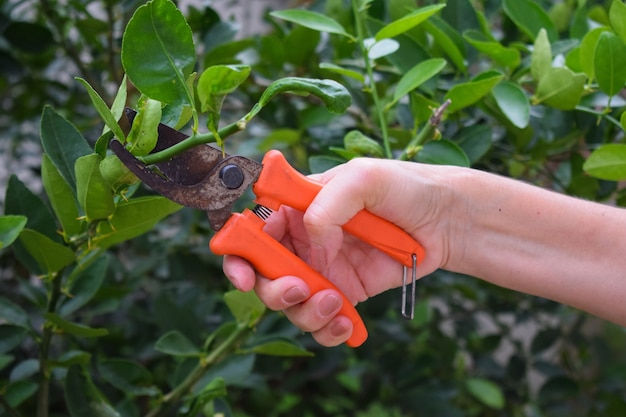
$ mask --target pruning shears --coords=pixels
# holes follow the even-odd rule
[[[342,294],[343,304],[339,314],[347,316],[353,322],[353,332],[346,345],[353,347],[359,346],[367,339],[367,330],[360,316],[352,304],[335,285],[263,230],[267,218],[283,204],[304,212],[324,185],[303,175],[291,167],[280,151],[272,150],[266,153],[261,163],[244,157],[224,154],[222,150],[206,144],[196,146],[181,153],[169,160],[150,166],[135,157],[118,140],[112,140],[109,146],[119,158],[139,179],[156,192],[182,205],[207,212],[210,225],[216,232],[210,243],[212,252],[218,255],[236,255],[249,261],[259,273],[271,279],[287,275],[299,276],[308,284],[312,294],[331,288]],[[412,319],[412,309],[409,316],[406,311],[407,268],[413,268],[412,286],[413,296],[411,310],[414,306],[415,288],[415,266],[423,261],[425,253],[421,245],[400,228],[363,209],[342,227],[345,231],[370,244],[404,265],[402,315]],[[186,139],[188,136],[161,123],[158,129],[158,141],[153,153],[170,147]],[[232,213],[234,203],[251,186],[255,195],[257,206],[239,213]],[[127,116],[132,125],[136,113],[129,109]]]

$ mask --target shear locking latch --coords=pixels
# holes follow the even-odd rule
[[[407,266],[403,266],[403,274],[402,297],[402,302],[401,313],[403,317],[409,320],[414,318],[415,307],[416,289],[416,273],[417,255],[412,253],[412,277],[410,287],[411,285],[411,295],[410,299],[407,295]],[[407,311],[407,306],[410,305],[410,311]]]

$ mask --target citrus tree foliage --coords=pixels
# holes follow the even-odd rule
[[[208,6],[181,11],[169,0],[142,2],[8,1],[0,5],[0,62],[3,115],[0,122],[12,153],[25,143],[35,143],[40,151],[35,183],[23,181],[19,171],[4,183],[4,215],[0,217],[0,415],[137,416],[261,415],[344,416],[561,416],[623,415],[626,411],[624,330],[552,302],[500,289],[475,279],[439,271],[421,281],[414,321],[400,319],[398,293],[392,290],[359,306],[371,336],[362,348],[321,348],[278,313],[268,313],[254,295],[230,291],[216,258],[207,251],[210,229],[204,214],[182,208],[142,187],[108,149],[108,141],[116,137],[136,156],[151,164],[200,143],[214,142],[230,151],[257,158],[269,148],[279,148],[303,171],[318,172],[358,156],[469,166],[528,181],[557,191],[610,204],[624,204],[619,181],[626,178],[624,87],[626,80],[626,6],[622,0],[600,2],[531,0],[420,2],[409,0],[319,0],[305,8],[268,11],[269,33],[237,38],[237,24]],[[186,132],[191,136],[179,149],[151,154],[159,121]],[[139,111],[131,130],[123,117],[125,105]]]

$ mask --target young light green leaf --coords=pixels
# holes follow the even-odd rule
[[[144,197],[134,198],[128,201],[118,204],[113,215],[107,222],[100,222],[96,230],[96,234],[93,238],[91,244],[96,247],[106,248],[138,236],[150,230],[159,221],[168,215],[180,209],[181,206],[164,197],[158,196],[146,196]]]
[[[620,1],[613,1],[609,10],[609,17],[612,28],[622,41],[622,42],[626,43],[626,5],[623,1],[619,0]]]
[[[91,147],[75,126],[68,121],[50,107],[46,106],[43,111],[41,119],[40,128],[41,140],[44,151],[49,157],[51,161],[73,191],[76,187],[76,180],[74,166],[77,159],[82,156],[92,153]]]
[[[344,113],[351,104],[351,95],[345,87],[333,80],[323,79],[324,80],[294,77],[285,77],[277,80],[271,83],[263,93],[260,99],[246,117],[248,121],[257,114],[274,97],[279,94],[288,92],[313,94],[322,100],[330,112],[335,113]]]
[[[88,82],[82,78],[78,77],[74,78],[81,83],[86,89],[95,108],[96,109],[106,125],[121,142],[125,142],[125,136],[121,128],[118,123],[119,117],[115,117],[112,112],[102,98]]]
[[[16,326],[27,329],[31,328],[30,320],[27,312],[23,308],[11,301],[1,296],[0,297],[0,318],[3,324],[8,324]]]
[[[369,59],[374,60],[390,55],[397,51],[399,48],[399,43],[392,39],[382,39],[378,41],[374,41],[368,48],[368,52],[367,54]]]
[[[222,103],[226,95],[231,93],[243,83],[248,78],[251,68],[246,65],[216,65],[206,69],[199,78],[197,90],[202,112],[208,112],[219,113],[221,109]]]
[[[339,66],[333,63],[323,62],[318,66],[322,69],[352,78],[362,83],[366,82],[365,81],[365,76],[361,73],[354,70],[348,69],[344,67]]]
[[[543,75],[548,73],[552,67],[552,52],[550,42],[546,30],[542,28],[535,39],[534,46],[531,57],[531,73],[534,80],[539,81]]]
[[[120,192],[130,185],[137,183],[139,180],[116,155],[111,154],[106,156],[99,164],[99,170],[104,180],[111,188],[116,193]]]
[[[43,184],[54,212],[61,225],[63,234],[66,238],[81,233],[83,225],[79,219],[79,214],[78,209],[73,191],[49,158],[47,154],[42,154],[42,161],[41,174]]]
[[[417,153],[415,160],[422,163],[445,165],[450,165],[466,167],[470,167],[470,162],[468,157],[462,149],[456,143],[443,139],[426,143],[422,149]]]
[[[135,117],[127,139],[129,145],[128,149],[133,155],[140,156],[148,155],[154,148],[158,140],[158,127],[161,120],[162,111],[160,102],[143,96],[138,103],[138,111]]]
[[[28,252],[35,260],[42,271],[52,274],[57,272],[74,262],[75,258],[74,252],[68,247],[53,241],[46,236],[34,230],[28,229],[24,229],[19,236],[20,241]]]
[[[181,357],[197,357],[202,354],[201,350],[192,343],[187,337],[177,330],[173,330],[168,332],[159,338],[155,345],[155,350],[156,350],[169,355]]]
[[[576,74],[566,68],[552,68],[548,73],[543,76],[538,85],[533,100],[533,104],[543,103],[552,107],[563,110],[569,110],[574,108],[579,102],[584,89],[585,77],[583,74]]]
[[[344,146],[346,151],[361,156],[384,157],[384,150],[381,144],[375,140],[365,135],[361,132],[357,130],[351,130],[344,137]]]
[[[196,53],[191,30],[184,17],[171,0],[152,0],[137,9],[127,25],[123,35],[121,56],[123,66],[129,78],[140,92],[153,99],[169,104],[178,104],[182,103],[193,106],[194,99],[186,83],[187,77],[192,73],[196,59]]]
[[[47,322],[46,325],[54,327],[58,331],[79,337],[88,338],[104,336],[108,334],[108,330],[104,328],[94,328],[81,324],[72,322],[64,319],[55,313],[45,313],[44,316]]]
[[[512,69],[517,68],[521,62],[521,57],[519,51],[516,49],[506,47],[491,38],[487,37],[484,33],[476,30],[468,30],[463,33],[464,39],[480,52],[488,56],[500,65]]]
[[[127,76],[125,73],[117,92],[110,110],[113,116],[114,120],[119,121],[124,114],[124,111],[126,107],[127,97]],[[106,134],[109,128],[106,124],[103,129],[102,135]]]
[[[0,217],[0,248],[8,247],[15,241],[25,226],[27,222],[27,217],[20,215],[5,215]]]
[[[94,417],[121,417],[119,413],[111,406],[104,396],[93,383],[89,373],[85,371],[80,365],[72,365],[68,370],[65,380],[65,400],[71,417],[83,417],[87,416]]]
[[[266,310],[265,306],[256,295],[254,292],[242,292],[237,290],[233,290],[224,294],[224,300],[233,315],[238,323],[250,325],[250,327],[254,326]]]
[[[470,378],[465,381],[466,389],[478,400],[489,407],[500,410],[504,408],[505,404],[505,399],[501,389],[493,382],[483,378]]]
[[[558,33],[554,24],[547,13],[543,10],[539,4],[531,0],[503,0],[503,8],[507,16],[515,23],[517,27],[534,41],[537,35],[542,28],[546,30],[548,38],[552,43],[558,40]]]
[[[403,17],[396,20],[388,24],[378,31],[375,36],[376,40],[380,40],[397,36],[408,31],[423,22],[446,6],[445,4],[439,4],[437,5],[431,5],[419,8]]]
[[[584,37],[581,43],[579,55],[580,65],[591,82],[595,77],[595,66],[594,61],[595,55],[595,51],[600,35],[609,29],[604,27],[598,27],[588,32]]]
[[[87,222],[95,220],[108,218],[114,212],[115,208],[114,200],[112,190],[104,179],[100,171],[99,166],[102,159],[98,154],[90,154],[77,159],[75,167],[77,182],[77,193],[78,201],[84,212]]]
[[[528,98],[519,85],[506,81],[495,86],[492,91],[497,105],[510,122],[515,126],[521,129],[525,128],[528,124],[530,119],[530,103]]]
[[[354,37],[346,31],[344,27],[337,21],[323,14],[307,10],[297,9],[292,9],[288,10],[276,11],[269,13],[273,17],[295,23],[317,31],[335,34],[347,37],[354,40]]]
[[[600,89],[610,97],[618,93],[623,89],[626,82],[626,46],[622,40],[615,34],[607,31],[602,33],[598,39],[594,55],[594,73]]]
[[[419,63],[405,74],[402,77],[399,81],[394,92],[393,99],[389,106],[394,105],[401,98],[417,88],[425,82],[443,70],[446,64],[445,60],[441,58],[433,58]]]
[[[504,75],[496,71],[489,71],[479,75],[469,82],[457,84],[451,88],[445,96],[444,101],[450,99],[451,103],[447,111],[452,113],[475,103],[488,94],[502,79]]]
[[[626,179],[626,145],[622,144],[606,144],[593,151],[583,165],[583,170],[588,174],[597,178],[612,181],[620,181]]]

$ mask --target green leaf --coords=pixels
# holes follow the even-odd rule
[[[424,23],[424,29],[432,36],[434,40],[458,69],[465,73],[467,69],[465,61],[465,52],[463,38],[451,27],[444,21],[436,17]]]
[[[369,59],[374,60],[390,55],[394,53],[398,50],[400,46],[398,42],[392,39],[382,39],[382,40],[371,42],[366,43],[367,55]],[[367,38],[366,40],[374,40],[371,38]],[[368,44],[371,43],[371,45]]]
[[[0,324],[0,354],[2,354],[10,351],[21,344],[24,339],[28,336],[29,329],[24,327],[5,324]]]
[[[393,101],[388,105],[391,106],[396,103],[401,98],[417,88],[425,82],[443,70],[446,64],[445,60],[441,58],[434,58],[419,63],[404,75],[402,77],[399,81],[394,92]]]
[[[221,110],[222,103],[226,95],[231,93],[241,85],[249,76],[251,69],[248,65],[218,65],[207,68],[200,76],[197,89],[198,97],[200,101],[201,109],[204,112],[210,111],[218,114]]]
[[[361,156],[384,157],[384,150],[381,144],[375,140],[365,135],[361,132],[357,130],[351,130],[344,137],[344,146],[346,151]]]
[[[451,103],[447,110],[448,112],[452,113],[471,105],[477,102],[485,96],[501,81],[504,75],[496,71],[488,71],[488,72],[481,74],[469,82],[457,84],[452,87],[445,96],[444,100],[451,99]]]
[[[114,120],[119,121],[124,114],[126,106],[127,98],[127,76],[128,75],[124,74],[122,81],[119,87],[110,110]],[[101,134],[105,134],[112,129],[106,123]],[[119,126],[118,122],[114,124]]]
[[[125,142],[125,136],[118,123],[119,117],[115,117],[112,112],[102,98],[88,82],[82,78],[78,77],[74,78],[81,83],[86,89],[95,108],[107,126],[119,140],[123,143]]]
[[[65,381],[65,400],[71,417],[83,417],[87,416],[94,417],[121,417],[119,413],[110,405],[104,396],[93,383],[89,374],[79,365],[72,365],[69,369]]]
[[[139,102],[138,107],[138,111],[135,117],[127,139],[129,152],[137,156],[143,156],[148,154],[153,150],[157,143],[158,139],[158,126],[161,121],[162,111],[160,102],[146,97],[142,97]]]
[[[54,216],[43,201],[29,189],[16,176],[11,176],[9,179],[5,197],[5,214],[9,215],[22,215],[28,218],[26,227],[39,231],[55,241],[62,242],[61,237],[57,234],[56,224]]]
[[[534,41],[536,36],[542,28],[546,30],[550,42],[555,42],[558,38],[558,33],[554,24],[547,13],[543,10],[539,4],[531,0],[503,0],[503,8],[507,16],[515,23],[517,27]]]
[[[128,395],[135,396],[155,396],[159,394],[159,390],[152,385],[152,378],[151,374],[148,370],[138,363],[130,360],[122,359],[106,359],[98,364],[98,370],[102,378],[107,382]]]
[[[519,51],[513,48],[509,48],[490,38],[481,32],[476,30],[469,30],[463,33],[463,38],[467,41],[480,52],[488,56],[492,59],[499,65],[513,69],[517,68],[521,62],[521,57]]]
[[[416,161],[423,163],[443,165],[450,165],[468,167],[471,165],[468,157],[462,149],[456,143],[446,140],[437,140],[426,143],[423,148],[418,153],[415,158]]]
[[[181,206],[164,197],[158,196],[146,196],[119,203],[113,215],[108,222],[100,222],[96,230],[96,234],[93,238],[91,244],[96,247],[106,248],[138,236],[152,229],[155,224],[168,215],[180,209]]]
[[[297,9],[292,9],[290,10],[275,11],[270,13],[271,16],[280,19],[295,23],[313,30],[335,34],[347,37],[354,40],[354,37],[346,31],[344,27],[337,21],[325,15],[313,11]]]
[[[492,91],[497,105],[510,122],[515,126],[522,129],[528,126],[530,118],[530,103],[525,93],[519,85],[506,81],[495,86]]]
[[[259,299],[254,292],[242,292],[237,290],[233,290],[224,294],[224,300],[233,315],[238,323],[249,325],[252,328],[264,313],[266,309],[265,305]]]
[[[13,407],[17,407],[25,401],[34,395],[37,391],[38,385],[36,382],[29,380],[22,380],[10,384],[6,390],[3,396],[6,401],[9,405]]]
[[[115,193],[120,193],[130,185],[137,183],[139,180],[119,158],[114,154],[105,156],[99,164],[98,167],[103,179]]]
[[[187,337],[177,330],[173,330],[168,332],[159,338],[155,345],[155,349],[158,351],[169,355],[181,357],[198,357],[202,355],[201,350],[190,341]]]
[[[100,172],[99,165],[102,159],[98,154],[91,154],[79,158],[76,162],[75,168],[77,180],[77,192],[78,202],[84,211],[86,218],[89,222],[100,219],[106,219],[114,212],[115,208],[114,200],[112,191]]]
[[[544,75],[548,73],[552,67],[552,52],[550,42],[548,38],[546,30],[542,28],[535,40],[533,50],[531,56],[531,73],[535,81],[539,81],[542,77]]]
[[[74,262],[75,258],[74,252],[68,247],[53,241],[45,235],[31,229],[24,229],[21,233],[19,238],[21,243],[31,256],[35,259],[41,270],[49,274],[55,273]]]
[[[50,159],[47,154],[42,154],[42,160],[41,175],[43,184],[54,212],[60,223],[64,236],[67,238],[81,233],[83,224],[79,219],[79,213],[74,192],[66,181],[61,175]]]
[[[491,148],[493,141],[493,131],[492,127],[486,124],[476,124],[461,130],[456,136],[459,145],[467,155],[472,165],[473,164],[479,161],[487,152]]]
[[[100,337],[108,334],[108,330],[104,328],[94,328],[84,325],[66,320],[55,313],[45,313],[44,316],[47,321],[46,326],[53,326],[57,332],[61,332],[75,336],[85,338]]]
[[[41,140],[44,152],[48,155],[51,161],[68,184],[73,191],[76,187],[76,178],[74,169],[75,161],[80,157],[92,153],[91,148],[85,139],[76,128],[76,127],[55,111],[51,107],[45,106],[41,118],[40,128]]]
[[[191,30],[184,17],[171,0],[152,0],[137,9],[127,25],[123,35],[121,56],[123,65],[128,77],[140,92],[153,99],[169,104],[178,104],[182,103],[193,106],[194,101],[186,83],[187,77],[192,73],[196,59],[196,53]]]
[[[616,35],[611,32],[603,32],[598,39],[594,55],[594,73],[600,89],[609,96],[613,96],[622,90],[626,81],[626,46],[622,40]]]
[[[579,102],[583,92],[586,77],[582,74],[576,74],[566,68],[552,68],[549,72],[542,77],[538,84],[537,89],[533,98],[533,104],[543,103],[552,107],[563,110],[572,110]]]
[[[426,20],[433,15],[446,6],[445,4],[439,4],[437,5],[431,5],[419,8],[404,16],[388,24],[378,31],[375,36],[376,40],[380,40],[397,36],[410,30]]]
[[[619,0],[620,1],[613,1],[609,10],[609,17],[612,28],[622,41],[622,42],[626,43],[626,5],[623,1]]]
[[[313,94],[322,100],[330,112],[335,113],[342,113],[346,111],[350,105],[352,100],[350,94],[346,88],[335,81],[327,79],[314,79],[294,77],[286,77],[275,81],[270,84],[263,93],[258,103],[256,103],[246,118],[248,120],[255,116],[274,97],[279,94],[288,92]]]
[[[491,381],[483,378],[470,378],[465,381],[466,389],[478,400],[489,407],[499,410],[503,409],[505,405],[505,399],[500,387]]]
[[[7,247],[11,245],[17,238],[22,230],[25,226],[27,222],[27,217],[20,215],[6,215],[4,216],[0,216],[0,248]]]
[[[594,62],[596,46],[601,34],[609,29],[603,27],[599,27],[588,32],[584,37],[581,43],[579,55],[580,65],[591,82],[595,77],[595,66]]]
[[[322,69],[352,78],[362,83],[366,82],[365,81],[365,77],[362,73],[336,65],[336,64],[325,62],[323,62],[318,66]]]
[[[620,181],[626,179],[626,145],[622,144],[606,144],[593,151],[585,162],[583,168],[586,173],[594,177],[606,180],[615,181]]]
[[[243,353],[253,353],[272,356],[293,357],[311,357],[315,355],[308,351],[293,340],[282,337],[273,337],[257,341],[254,345],[247,346],[242,349]]]
[[[622,129],[626,131],[626,111],[623,111],[620,117],[620,123],[622,127]]]
[[[2,324],[9,324],[20,327],[26,329],[30,329],[31,327],[30,320],[27,312],[21,307],[6,298],[0,296],[0,317]]]
[[[71,278],[71,286],[67,292],[69,297],[60,307],[58,311],[61,316],[66,316],[77,310],[91,300],[101,287],[105,277],[109,266],[110,258],[108,255],[104,255],[99,258],[90,264],[84,269],[78,269],[73,272]]]

